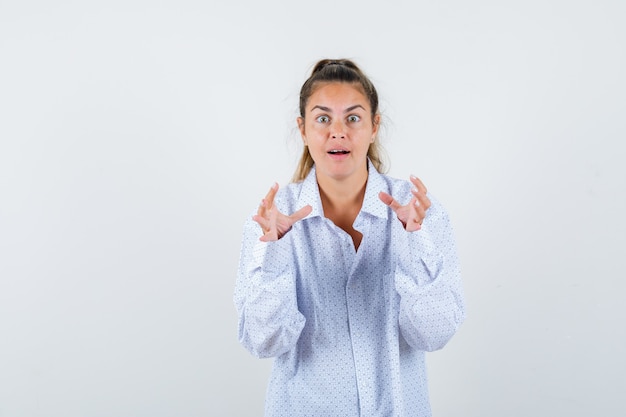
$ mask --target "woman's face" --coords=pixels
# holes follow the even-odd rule
[[[308,148],[315,163],[317,176],[326,176],[336,180],[346,179],[354,175],[367,175],[367,152],[376,135],[378,129],[379,115],[373,121],[369,101],[357,84],[334,82],[322,84],[316,88],[310,97],[306,105],[304,118],[298,117],[298,124],[304,143]]]

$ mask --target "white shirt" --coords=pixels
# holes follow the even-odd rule
[[[259,242],[262,230],[251,218],[245,225],[234,300],[239,316],[239,338],[242,345],[257,357],[275,357],[266,400],[266,416],[343,416],[430,416],[424,353],[442,348],[451,338],[465,317],[465,312],[459,267],[450,221],[442,206],[429,194],[431,204],[420,231],[407,232],[392,210],[377,198],[380,191],[386,191],[403,205],[411,200],[412,183],[382,175],[369,163],[369,174],[362,208],[353,225],[364,237],[356,252],[351,237],[324,216],[314,168],[303,182],[290,184],[280,189],[275,198],[275,204],[282,213],[290,214],[309,203],[314,210],[276,242]]]

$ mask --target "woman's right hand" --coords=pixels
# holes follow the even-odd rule
[[[305,206],[290,215],[286,215],[278,211],[274,203],[274,198],[279,187],[276,182],[270,189],[268,193],[262,201],[259,207],[257,214],[251,218],[260,225],[264,233],[260,240],[266,242],[278,240],[290,230],[293,224],[307,216],[311,213],[312,209],[310,205]]]

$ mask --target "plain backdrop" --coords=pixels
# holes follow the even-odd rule
[[[351,58],[365,70],[379,90],[384,123],[382,139],[391,162],[389,173],[402,179],[416,173],[450,212],[458,242],[468,307],[468,320],[444,350],[427,355],[432,405],[436,417],[584,417],[624,417],[626,305],[626,171],[624,167],[626,132],[626,3],[620,0],[418,1],[219,2],[178,0],[78,1],[0,1],[0,417],[134,417],[261,416],[271,360],[256,360],[237,343],[233,292],[243,223],[273,182],[288,183],[301,149],[295,123],[299,89],[318,58]]]

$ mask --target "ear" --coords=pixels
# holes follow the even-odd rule
[[[372,141],[373,142],[377,135],[379,130],[380,122],[381,119],[380,114],[376,114],[373,120],[373,124]]]
[[[298,128],[301,134],[301,137],[305,146],[306,146],[305,126],[304,118],[300,117],[297,117],[297,122]]]

